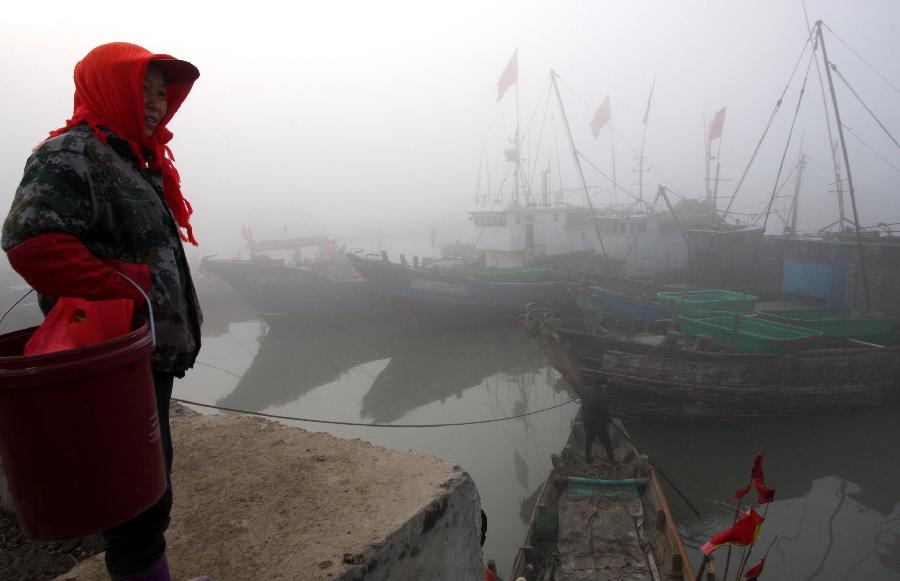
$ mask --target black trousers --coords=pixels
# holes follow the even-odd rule
[[[615,462],[613,447],[609,430],[610,425],[606,423],[596,423],[584,422],[585,438],[585,458],[588,463],[593,462],[592,450],[594,439],[599,439],[605,448],[607,457],[610,462]]]
[[[167,487],[165,493],[155,504],[139,515],[102,533],[106,550],[105,557],[107,569],[111,575],[127,575],[141,572],[147,569],[164,555],[166,547],[164,534],[169,524],[172,501],[171,472],[173,456],[173,451],[169,421],[169,409],[174,378],[174,374],[153,371],[153,376],[160,429],[166,469]]]

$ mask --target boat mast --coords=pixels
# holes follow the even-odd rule
[[[616,166],[615,156],[614,137],[614,128],[611,118],[609,123],[610,129],[611,152],[612,172],[612,183],[613,187],[612,194],[612,201],[614,208],[617,204],[617,189]]]
[[[520,137],[519,100],[519,93],[518,89],[519,83],[517,78],[516,87],[516,118],[515,141],[515,166],[515,190],[514,199],[518,204],[519,198],[519,175],[521,170],[520,161]]]
[[[799,158],[794,192],[791,207],[791,216],[790,235],[797,235],[798,207],[799,195],[804,171],[807,164],[808,157],[801,152]]]
[[[604,259],[608,258],[603,241],[600,233],[599,224],[596,218],[592,201],[590,197],[577,151],[561,98],[556,79],[556,74],[554,70],[551,70],[551,80],[559,105],[562,119],[566,128],[569,141],[582,186],[590,209],[591,219],[594,225],[595,233],[600,246],[601,252]]]
[[[846,170],[848,187],[853,214],[860,270],[862,275],[864,307],[869,309],[869,292],[865,261],[865,255],[859,222],[855,193],[846,145],[831,72],[831,64],[828,58],[822,30],[822,20],[818,20],[816,24],[817,34],[822,51],[825,69],[833,104],[834,112]]]
[[[643,187],[644,161],[645,157],[644,155],[646,135],[651,102],[655,85],[655,78],[654,78],[648,98],[647,106],[643,120],[643,128],[639,158],[639,167],[638,171],[639,175],[639,192],[638,201],[642,203],[643,201]]]
[[[703,130],[705,149],[705,191],[707,202],[711,194],[710,189],[710,167],[709,142],[707,138],[708,129],[705,118],[703,114]]]
[[[837,197],[839,218],[837,223],[839,232],[843,230],[844,224],[848,221],[845,216],[843,187],[837,151],[838,144],[833,136],[829,111],[819,62],[816,59],[815,64],[817,72],[826,120],[826,126],[835,179],[835,184]],[[805,1],[803,1],[802,5],[807,26],[809,32],[812,33],[806,8]],[[831,224],[820,230],[820,232],[827,229],[835,224]]]
[[[718,148],[716,158],[716,167],[713,191],[711,198],[712,206],[712,214],[713,220],[714,222],[717,210],[717,195],[720,178],[720,158],[723,138],[721,135],[719,138]]]

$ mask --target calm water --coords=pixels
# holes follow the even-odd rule
[[[196,275],[205,314],[204,347],[197,366],[176,386],[175,397],[230,407],[297,417],[371,423],[435,424],[506,417],[563,403],[572,397],[556,373],[517,326],[439,329],[409,324],[375,325],[358,322],[335,325],[264,322],[226,286]],[[900,410],[882,409],[839,417],[717,425],[626,423],[635,442],[702,512],[698,519],[670,488],[668,498],[689,547],[696,547],[730,525],[731,511],[721,502],[746,483],[754,453],[764,447],[767,484],[778,489],[750,563],[754,564],[773,540],[763,579],[900,579]],[[489,519],[485,558],[494,558],[505,576],[525,532],[528,504],[550,470],[550,455],[562,448],[578,404],[571,403],[527,418],[465,427],[415,428],[352,427],[299,421],[286,423],[347,438],[360,438],[382,446],[434,455],[460,466],[473,476]],[[34,304],[22,304],[4,324],[3,332],[35,322]],[[4,302],[22,294],[6,279]]]

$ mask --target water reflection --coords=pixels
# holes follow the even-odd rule
[[[216,403],[221,406],[257,411],[287,403],[315,388],[337,380],[350,369],[360,364],[389,357],[393,336],[398,330],[398,325],[348,322],[296,322],[288,320],[278,321],[269,321],[267,331],[260,339],[258,352],[234,390]]]
[[[37,325],[43,320],[43,316],[37,304],[37,298],[35,293],[31,293],[9,312],[3,320],[0,333],[6,333]],[[0,316],[28,292],[30,287],[18,274],[11,270],[7,270],[0,264]]]
[[[518,327],[428,328],[403,324],[297,324],[286,320],[264,322],[244,305],[229,305],[232,295],[201,296],[207,316],[199,364],[176,388],[178,397],[288,416],[368,423],[434,424],[508,417],[569,400],[568,389]],[[704,513],[696,519],[671,487],[667,496],[689,545],[696,547],[730,525],[730,512],[720,502],[746,483],[753,456],[761,446],[766,450],[766,480],[779,490],[750,561],[753,565],[777,535],[766,564],[765,579],[900,579],[900,464],[894,460],[900,445],[897,410],[870,410],[853,414],[788,421],[759,421],[728,425],[627,423],[627,427],[636,443]],[[434,455],[462,467],[473,476],[490,520],[485,553],[505,572],[524,537],[526,523],[539,488],[550,470],[550,455],[562,449],[576,405],[571,404],[522,419],[470,426],[420,429],[360,427],[292,421],[285,423],[346,438],[359,438],[388,448]]]
[[[761,447],[766,451],[766,483],[777,488],[777,501],[771,505],[754,554],[754,563],[773,539],[778,538],[766,563],[766,570],[773,578],[796,579],[900,579],[898,544],[900,533],[900,464],[894,459],[900,446],[897,410],[872,410],[839,416],[807,418],[790,421],[761,421],[730,425],[684,425],[676,427],[632,422],[627,427],[638,444],[700,509],[705,518],[695,519],[673,491],[668,496],[677,520],[681,523],[688,545],[699,546],[713,534],[730,527],[731,511],[719,503],[747,482],[753,455]]]
[[[542,365],[541,357],[531,349],[514,348],[524,339],[521,328],[517,326],[439,328],[425,326],[401,328],[394,333],[388,346],[390,361],[385,368],[375,379],[362,401],[361,417],[377,423],[394,422],[413,409],[435,402],[444,403],[448,397],[460,397],[463,391],[480,385],[489,377],[499,374],[518,376],[538,370]]]

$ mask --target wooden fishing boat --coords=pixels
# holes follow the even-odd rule
[[[260,314],[269,317],[324,318],[357,317],[377,314],[379,303],[370,288],[343,257],[343,253],[334,249],[334,240],[322,237],[255,242],[249,244],[251,259],[219,259],[215,257],[204,257],[201,262],[201,271],[219,276]],[[310,247],[315,250],[308,257],[302,252]]]
[[[553,467],[541,490],[531,514],[525,539],[514,560],[510,581],[523,577],[531,581],[572,581],[588,579],[679,580],[691,581],[695,578],[664,493],[652,464],[636,448],[619,420],[615,420],[610,430],[617,464],[598,458],[591,464],[584,463],[584,430],[580,415],[573,422],[570,437],[561,453],[553,458]]]
[[[480,271],[468,269],[451,272],[390,262],[380,257],[363,257],[356,255],[347,256],[358,272],[363,276],[373,291],[388,298],[393,303],[403,308],[409,308],[408,312],[428,312],[452,315],[474,315],[483,316],[520,314],[529,303],[548,306],[564,303],[568,298],[568,283],[555,277],[550,269],[533,269],[525,268],[492,270],[484,269]]]
[[[749,353],[735,351],[702,337],[690,337],[676,331],[655,329],[622,331],[593,325],[585,320],[538,319],[533,313],[527,325],[554,366],[576,387],[604,378],[608,379],[611,408],[620,417],[678,421],[722,421],[769,417],[791,417],[895,404],[900,398],[900,346],[883,346],[851,339],[836,338],[820,347],[793,350],[781,353]]]

